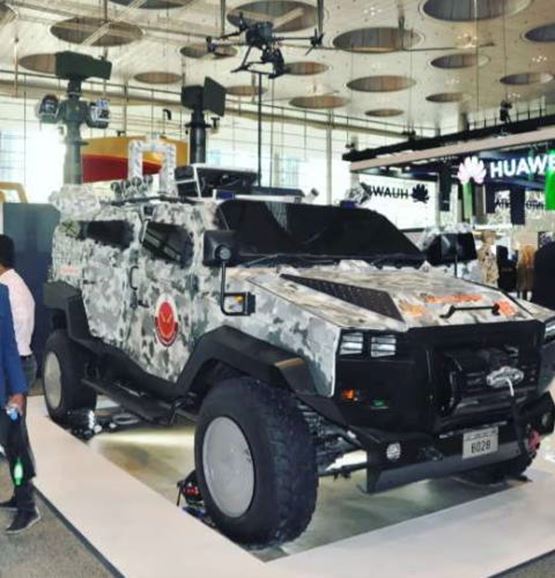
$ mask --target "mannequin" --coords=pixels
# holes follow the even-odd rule
[[[496,235],[494,231],[484,231],[482,238],[483,243],[477,253],[481,271],[482,282],[486,285],[497,287],[499,276],[499,272],[496,255],[493,248],[496,240]]]
[[[531,245],[525,245],[521,248],[517,265],[517,289],[519,296],[524,299],[528,299],[533,289],[534,283],[534,268],[535,248]]]

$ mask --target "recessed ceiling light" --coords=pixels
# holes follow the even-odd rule
[[[139,9],[156,10],[165,10],[175,8],[180,8],[186,6],[194,0],[146,0],[135,7]],[[130,6],[134,0],[110,0],[110,1],[119,5]]]
[[[182,77],[180,75],[163,71],[150,71],[137,74],[134,77],[135,80],[142,83],[154,85],[166,85],[175,84],[181,81]]]
[[[524,10],[530,6],[533,0],[426,0],[423,6],[423,12],[429,16],[441,20],[455,22],[473,22],[477,20],[486,20],[515,14]]]
[[[438,93],[426,96],[426,100],[430,102],[439,104],[454,103],[462,102],[468,98],[468,96],[461,92],[446,92],[444,93]]]
[[[104,19],[92,17],[76,17],[55,23],[50,29],[52,34],[57,38],[63,41],[75,44],[81,44],[106,24]],[[132,43],[141,39],[143,35],[142,31],[138,26],[120,21],[108,22],[108,28],[105,34],[102,35],[91,45],[99,47],[111,47],[120,46]]]
[[[508,75],[500,79],[500,82],[506,85],[514,86],[518,86],[538,84],[546,84],[552,81],[554,77],[552,74],[545,72],[527,72]]]
[[[555,23],[551,23],[538,27],[534,28],[525,33],[525,38],[533,42],[544,43],[555,42]]]
[[[400,51],[400,50],[414,47],[421,39],[421,35],[414,31],[409,30],[405,30],[402,36],[399,28],[389,27],[371,27],[353,30],[343,33],[336,37],[333,42],[334,46],[342,50],[359,53],[387,53]]]
[[[1,28],[10,23],[16,18],[16,13],[8,6],[3,2],[0,5],[0,28]]]
[[[292,62],[286,64],[287,74],[295,76],[304,76],[315,75],[320,74],[329,70],[329,66],[325,64],[317,62],[309,61],[300,61],[298,62]]]
[[[238,51],[234,46],[219,46],[215,52],[210,52],[208,49],[208,44],[205,42],[199,42],[197,43],[192,43],[182,47],[180,50],[181,55],[185,57],[197,59],[207,58],[208,59],[221,59],[233,57],[237,55]]]
[[[399,116],[404,114],[404,111],[402,109],[390,108],[383,108],[379,109],[374,109],[366,111],[366,115],[370,117],[381,118],[386,118]]]
[[[438,57],[431,61],[431,65],[437,68],[444,69],[461,69],[475,67],[477,63],[481,67],[485,65],[489,62],[489,58],[484,55],[477,55],[474,53],[459,53]]]
[[[55,53],[37,53],[25,56],[19,59],[18,64],[25,69],[35,72],[47,74],[55,74]]]
[[[339,96],[331,95],[316,95],[312,96],[305,96],[292,98],[289,104],[297,108],[310,109],[330,109],[339,108],[345,106],[350,101],[347,99]]]
[[[357,79],[350,81],[347,85],[351,90],[366,92],[394,92],[404,90],[410,88],[416,84],[415,80],[411,78],[403,76],[385,75],[378,75],[376,76],[370,76]]]
[[[258,87],[251,85],[234,85],[226,88],[227,94],[233,96],[241,98],[258,96],[259,92]],[[262,88],[262,94],[266,93],[267,89]]]

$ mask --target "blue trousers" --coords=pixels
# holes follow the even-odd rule
[[[35,475],[35,463],[26,426],[25,415],[21,416],[17,436],[14,435],[14,426],[4,409],[0,407],[0,444],[4,447],[14,485],[14,493],[17,509],[21,511],[35,511],[34,489],[32,479]],[[34,356],[22,359],[22,365],[29,389],[35,382],[37,370],[37,365]],[[16,488],[13,478],[14,468],[18,459],[22,460],[24,468],[24,482]]]

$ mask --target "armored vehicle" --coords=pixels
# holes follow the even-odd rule
[[[52,200],[63,216],[54,238],[52,275],[44,294],[53,319],[44,361],[45,400],[52,419],[63,422],[70,410],[95,407],[97,393],[105,394],[146,419],[167,423],[180,412],[196,420],[195,459],[198,482],[208,513],[218,528],[232,539],[250,545],[278,544],[298,537],[308,526],[315,508],[319,477],[365,470],[368,494],[424,479],[472,472],[486,481],[522,474],[535,457],[541,437],[553,432],[555,408],[548,390],[555,368],[555,313],[518,301],[495,289],[470,283],[425,267],[423,255],[392,223],[376,212],[359,208],[305,204],[298,198],[262,197],[253,188],[254,174],[195,166],[159,185],[139,177],[120,183],[64,187]],[[363,459],[345,466],[339,459],[354,452]]]

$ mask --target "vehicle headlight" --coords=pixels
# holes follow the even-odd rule
[[[372,358],[389,357],[395,356],[397,351],[397,338],[393,335],[377,335],[371,337],[370,344],[370,354]]]
[[[349,332],[342,335],[339,348],[339,355],[343,356],[360,355],[364,352],[364,334],[361,332]]]
[[[552,320],[547,321],[545,325],[545,329],[544,340],[545,342],[549,342],[555,340],[555,319],[550,319]]]

